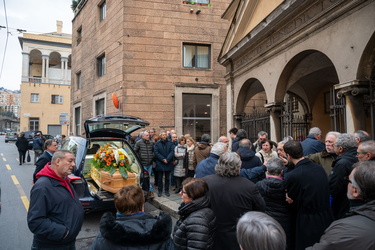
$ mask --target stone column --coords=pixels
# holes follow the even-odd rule
[[[47,65],[46,64],[47,58],[49,58],[49,56],[47,55],[42,55],[42,83],[45,83],[46,81],[46,68],[49,66]]]
[[[67,83],[67,79],[68,71],[67,73],[68,65],[68,58],[64,57],[61,58],[61,63],[62,67],[61,68],[62,72],[61,73],[62,77],[60,78],[62,78],[62,82],[60,83],[65,84]]]
[[[49,55],[46,59],[46,82],[49,82]]]
[[[363,103],[364,105],[364,94],[368,94],[368,82],[366,81],[353,80],[353,81],[348,82],[335,85],[335,89],[340,89],[337,93],[337,98],[345,98],[346,104],[346,133],[352,133],[357,130],[361,129],[365,129],[366,125],[366,117],[364,108]]]
[[[281,141],[281,120],[280,118],[283,106],[282,103],[270,103],[265,105],[267,112],[271,113],[270,114],[270,133],[271,137],[270,139],[276,142]]]
[[[29,60],[29,53],[26,52],[22,52],[22,80],[23,82],[27,82],[29,81],[28,77],[29,79],[29,67],[30,69]]]

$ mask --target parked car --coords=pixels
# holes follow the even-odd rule
[[[145,192],[149,191],[150,182],[149,175],[142,165],[137,155],[125,138],[138,129],[148,126],[148,122],[136,117],[128,116],[105,116],[88,119],[84,124],[85,134],[85,138],[78,136],[70,136],[61,148],[72,151],[76,157],[75,161],[76,165],[74,173],[70,176],[71,182],[76,191],[83,206],[86,212],[114,209],[114,200],[113,202],[114,193],[104,190],[92,175],[93,162],[94,156],[101,147],[105,147],[106,145],[123,150],[135,165],[132,165],[136,176],[136,184],[140,185]]]
[[[5,141],[6,143],[10,141],[17,141],[17,133],[15,132],[6,132],[5,137]]]

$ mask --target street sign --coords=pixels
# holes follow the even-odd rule
[[[60,113],[59,120],[60,118],[60,125],[69,125],[69,117],[68,113]]]

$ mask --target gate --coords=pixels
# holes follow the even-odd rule
[[[364,106],[366,114],[366,116],[370,118],[371,133],[370,131],[369,131],[372,137],[372,140],[374,140],[375,136],[375,75],[373,75],[371,79],[369,79],[368,95],[364,95]]]
[[[307,115],[298,115],[294,114],[298,111],[298,102],[295,96],[287,95],[287,102],[283,103],[282,114],[280,115],[281,125],[281,139],[287,136],[291,136],[295,140],[299,141],[303,141],[306,137],[308,133],[309,126],[308,117]]]
[[[258,133],[259,131],[263,131],[267,132],[269,136],[268,136],[270,139],[270,117],[269,113],[258,113],[255,108],[253,114],[246,115],[244,112],[242,115],[242,119],[241,124],[243,129],[247,132],[248,138],[251,142],[255,142],[258,138]]]
[[[336,131],[342,133],[346,132],[346,105],[345,96],[337,91],[331,88],[330,93],[330,117],[331,131]]]

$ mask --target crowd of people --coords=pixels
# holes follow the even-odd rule
[[[170,191],[181,194],[181,204],[178,211],[180,217],[173,230],[170,216],[162,212],[157,217],[144,213],[145,198],[141,189],[136,186],[126,186],[115,195],[116,216],[109,212],[103,215],[100,225],[100,231],[91,249],[245,249],[350,249],[354,247],[361,249],[375,249],[375,237],[372,231],[375,227],[375,143],[365,131],[360,130],[352,134],[331,131],[326,134],[324,143],[320,128],[315,127],[310,129],[306,139],[300,142],[288,136],[278,143],[271,141],[265,131],[259,131],[257,140],[252,143],[245,130],[233,128],[229,130],[229,137],[221,136],[214,144],[208,134],[203,134],[197,142],[189,135],[178,136],[175,130],[161,131],[158,136],[154,129],[144,130],[138,135],[129,139],[145,170],[156,178],[149,191],[156,190],[158,197],[170,196]],[[60,215],[64,220],[58,221],[42,214],[50,215],[46,209],[58,209],[57,214],[62,212],[67,205],[75,209],[78,217],[80,213],[74,190],[66,179],[74,164],[74,156],[69,151],[57,150],[55,143],[45,141],[46,154],[40,156],[35,175],[38,180],[33,187],[28,215],[29,228],[35,235],[32,249],[59,247],[68,247],[60,249],[72,249],[82,221],[70,215]],[[69,191],[56,200],[47,200],[48,193],[62,188]]]

